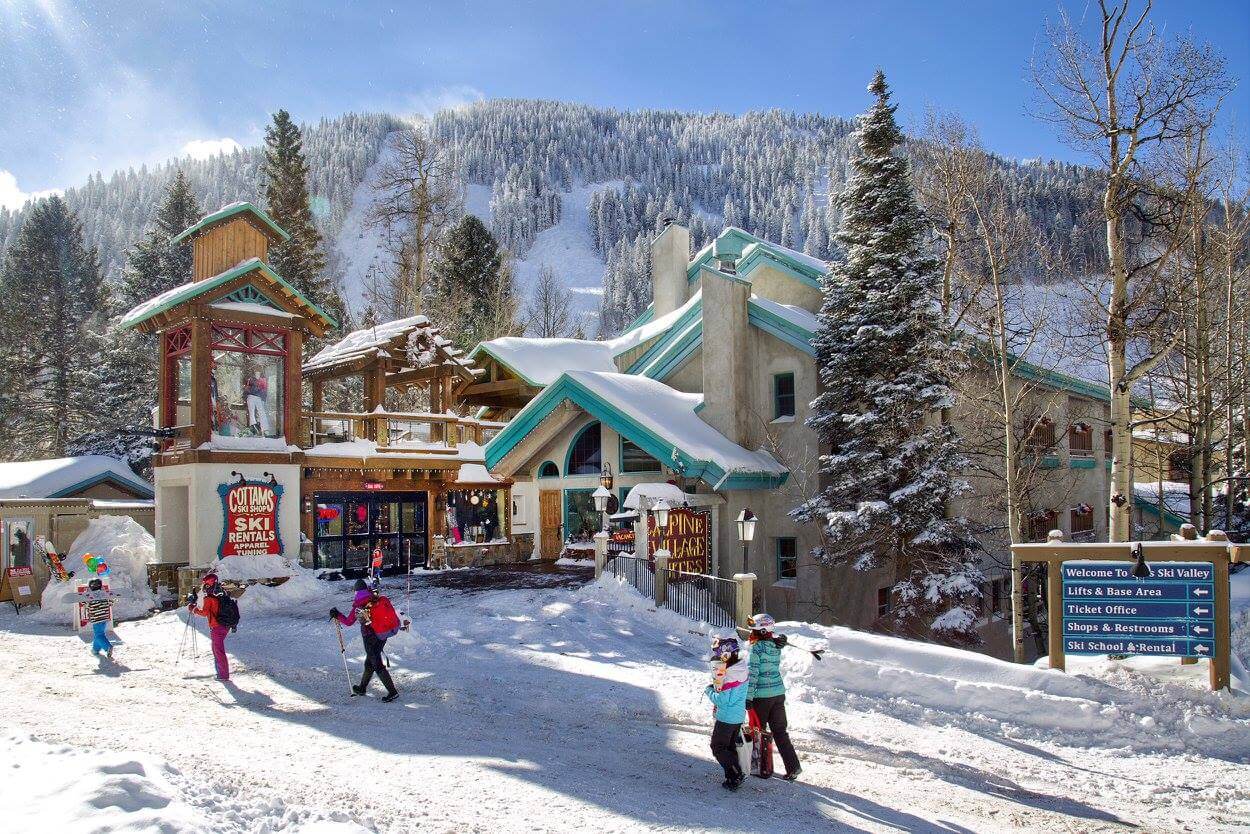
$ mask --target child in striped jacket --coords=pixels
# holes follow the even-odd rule
[[[113,593],[104,589],[101,579],[95,578],[88,583],[88,591],[79,595],[79,599],[86,604],[86,614],[93,631],[92,653],[97,656],[102,652],[111,660],[113,655],[113,647],[107,636],[107,631],[112,621]]]

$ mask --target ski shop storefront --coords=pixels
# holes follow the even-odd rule
[[[476,563],[506,560],[490,550],[510,550],[508,523],[509,484],[490,475],[482,464],[482,447],[500,425],[454,414],[458,391],[475,378],[466,361],[423,315],[358,330],[322,350],[303,366],[302,375],[311,389],[313,408],[308,417],[309,440],[301,482],[303,533],[312,546],[304,558],[309,567],[353,574],[367,570],[379,556],[384,573],[429,566],[432,553],[440,565],[450,561],[440,556],[448,546],[466,547],[459,555]],[[359,411],[337,411],[324,408],[331,385],[353,376],[361,378],[364,398]],[[418,402],[424,410],[398,410],[395,405]]]

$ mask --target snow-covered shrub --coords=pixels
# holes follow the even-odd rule
[[[87,527],[74,541],[64,559],[66,569],[75,573],[67,583],[52,579],[43,592],[39,617],[44,621],[68,625],[73,622],[77,585],[91,578],[85,561],[88,555],[94,555],[108,564],[109,574],[105,579],[116,597],[114,604],[114,619],[119,620],[143,616],[159,604],[148,584],[147,565],[156,562],[155,539],[140,525],[129,516],[105,516],[90,520]]]

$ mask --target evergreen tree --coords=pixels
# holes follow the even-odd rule
[[[0,283],[0,387],[8,392],[7,413],[0,414],[5,430],[0,433],[0,458],[21,460],[64,456],[75,438],[96,424],[101,416],[96,392],[90,389],[89,374],[99,363],[101,345],[98,334],[101,322],[98,312],[105,298],[96,251],[84,245],[81,225],[61,197],[55,196],[39,201],[30,209],[6,257]]]
[[[868,571],[894,560],[897,575],[892,610],[883,625],[901,633],[955,643],[976,643],[974,603],[981,576],[976,564],[974,543],[963,521],[946,517],[948,502],[967,488],[954,474],[966,464],[951,428],[935,419],[954,399],[949,382],[959,363],[937,303],[940,278],[935,260],[925,251],[925,221],[916,201],[908,162],[899,151],[903,136],[896,124],[885,77],[879,70],[869,88],[878,101],[861,119],[855,135],[858,147],[845,193],[838,242],[846,254],[825,277],[819,330],[814,340],[822,389],[808,422],[820,437],[823,491],[791,512],[798,520],[816,520],[823,526],[820,558]]]
[[[342,323],[344,317],[341,296],[332,280],[325,275],[326,259],[321,250],[322,238],[313,216],[309,191],[309,166],[304,152],[301,132],[284,109],[273,115],[273,124],[266,129],[264,171],[267,177],[265,197],[269,213],[277,224],[290,234],[290,240],[270,248],[269,261],[274,270],[293,285],[310,300]]]
[[[175,246],[170,244],[170,240],[200,219],[202,212],[189,181],[180,169],[167,189],[164,199],[143,239],[134,245],[128,254],[117,300],[119,311],[123,313],[128,309],[174,287],[187,283],[192,279],[193,263],[193,248],[189,240]]]
[[[469,213],[450,229],[442,241],[438,258],[433,265],[427,291],[426,306],[431,316],[462,349],[469,349],[482,341],[504,335],[515,328],[516,301],[513,289],[510,269],[506,268],[505,256],[494,237],[478,217]]]

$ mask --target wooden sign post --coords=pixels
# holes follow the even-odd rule
[[[38,600],[36,592],[35,579],[32,568],[28,566],[17,566],[6,569],[5,578],[9,589],[11,600],[16,610],[20,612],[20,606],[25,605],[37,604]]]
[[[1049,666],[1053,669],[1065,670],[1066,645],[1070,642],[1083,654],[1135,654],[1180,656],[1183,663],[1200,656],[1209,656],[1211,689],[1220,690],[1230,685],[1230,626],[1229,567],[1239,559],[1238,547],[1230,545],[1223,533],[1213,530],[1205,540],[1125,543],[1067,543],[1054,534],[1046,543],[1012,544],[1012,595],[1017,647],[1022,647],[1022,631],[1018,621],[1022,597],[1021,567],[1029,563],[1047,564],[1047,615]],[[1136,563],[1139,548],[1147,566],[1158,566],[1153,578],[1134,579],[1123,563]],[[1109,565],[1067,566],[1068,580],[1065,585],[1066,562],[1114,563]],[[1072,633],[1065,634],[1065,615]]]

